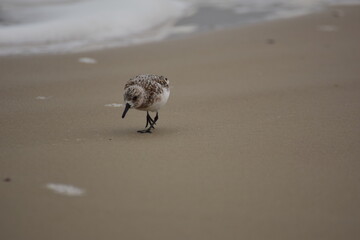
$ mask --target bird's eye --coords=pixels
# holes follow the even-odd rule
[[[135,96],[131,99],[134,101],[135,101],[139,98],[136,96]]]

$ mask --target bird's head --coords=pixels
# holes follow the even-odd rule
[[[137,86],[131,86],[127,88],[126,88],[124,93],[124,97],[125,107],[124,111],[122,115],[122,118],[124,118],[127,112],[130,108],[137,108],[141,106],[144,100],[144,90]]]

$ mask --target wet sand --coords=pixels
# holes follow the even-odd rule
[[[321,13],[297,18],[253,25],[236,29],[203,34],[189,38],[116,49],[78,54],[42,56],[0,57],[0,213],[0,239],[173,239],[357,239],[360,235],[360,160],[360,7],[333,7]],[[153,134],[140,134],[135,131],[144,128],[146,113],[130,109],[125,119],[120,119],[123,108],[104,106],[113,103],[121,104],[123,87],[127,79],[141,73],[163,74],[169,78],[172,86],[169,102],[159,113],[160,118]],[[48,183],[69,185],[82,189],[85,193],[73,196],[56,193],[46,187]],[[89,64],[77,62],[82,56],[96,59],[97,63]]]

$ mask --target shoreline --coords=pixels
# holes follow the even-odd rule
[[[57,55],[80,54],[90,52],[97,52],[109,50],[115,50],[119,48],[136,47],[144,44],[159,43],[167,41],[186,39],[213,32],[236,30],[243,27],[249,27],[279,21],[284,21],[304,17],[308,15],[319,14],[330,9],[334,10],[334,17],[341,17],[342,12],[337,12],[335,8],[344,7],[359,6],[360,4],[353,3],[351,4],[339,5],[321,6],[315,7],[311,10],[305,10],[292,14],[288,13],[281,17],[272,16],[274,13],[264,11],[262,12],[254,12],[247,14],[237,14],[232,10],[227,8],[223,9],[213,6],[198,6],[194,14],[187,16],[186,15],[178,19],[173,19],[169,22],[163,22],[149,29],[144,32],[138,33],[130,37],[129,40],[119,39],[118,42],[114,40],[110,40],[106,43],[98,43],[92,46],[83,46],[78,49],[46,50],[27,50],[26,52],[16,53],[0,54],[0,58],[28,56]],[[54,47],[44,45],[41,47],[52,48]],[[210,15],[215,18],[215,21],[208,17]],[[124,43],[128,41],[133,43]]]
[[[358,227],[360,218],[359,203],[360,110],[360,6],[340,6],[323,12],[295,18],[268,22],[227,30],[205,33],[187,38],[120,48],[73,54],[0,57],[0,192],[1,196],[0,239],[207,239],[351,239],[360,234]],[[125,119],[121,119],[122,90],[128,78],[143,73],[163,74],[170,80],[171,94],[167,105],[159,111],[159,120],[153,134],[141,135],[135,132],[144,127],[146,113],[130,109]]]

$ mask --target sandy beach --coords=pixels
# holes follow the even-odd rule
[[[108,239],[228,240],[233,239],[360,239],[360,30],[360,6],[337,6],[315,14],[289,19],[256,24],[234,29],[205,33],[191,37],[129,47],[74,54],[0,57],[0,239],[14,240],[31,239],[71,240]],[[171,95],[168,103],[159,113],[160,118],[152,135],[135,132],[145,126],[145,112],[130,110],[125,119],[121,119],[124,83],[130,78],[142,73],[162,74],[170,79]],[[72,187],[80,191],[57,191],[48,187],[56,184]],[[94,59],[95,63],[78,62],[83,57]]]

